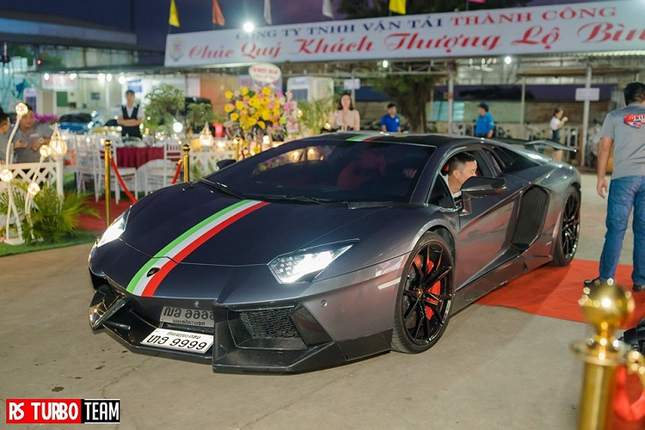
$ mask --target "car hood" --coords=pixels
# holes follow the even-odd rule
[[[165,189],[145,198],[133,206],[128,217],[126,230],[119,238],[128,245],[151,257],[168,257],[182,264],[191,264],[225,266],[264,265],[280,255],[296,251],[330,233],[370,216],[384,208],[351,209],[341,205],[291,204],[242,200],[226,196],[199,183],[192,185],[179,185]]]

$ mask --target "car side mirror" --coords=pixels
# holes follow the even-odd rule
[[[500,178],[478,177],[470,177],[462,186],[461,191],[463,195],[468,195],[472,197],[483,197],[501,194],[506,188],[506,183],[504,179]]]
[[[478,177],[471,177],[463,184],[461,189],[462,195],[462,201],[463,205],[462,214],[466,215],[471,213],[471,198],[474,197],[478,198],[497,195],[501,194],[506,188],[506,181],[502,178]]]
[[[225,159],[217,162],[216,165],[218,169],[219,170],[223,169],[228,166],[233,164],[237,161],[233,159]]]

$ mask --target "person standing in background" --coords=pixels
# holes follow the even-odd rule
[[[121,106],[121,114],[117,120],[118,124],[122,127],[121,134],[124,136],[142,138],[140,128],[143,118],[143,108],[137,104],[135,106],[135,93],[131,90],[127,90],[125,94],[126,98],[126,105]]]
[[[390,103],[387,107],[388,113],[382,117],[381,122],[381,131],[386,132],[401,132],[400,118],[397,114],[396,104]]]
[[[34,113],[32,107],[27,104],[28,112],[20,119],[19,127],[15,134],[13,146],[15,153],[15,163],[38,163],[40,160],[40,147],[49,143],[53,131],[49,125],[44,123],[39,124],[35,122]]]
[[[568,120],[568,118],[564,116],[563,108],[556,107],[551,120],[549,126],[552,131],[552,136],[551,140],[556,142],[561,143],[561,130],[565,124]],[[562,161],[563,157],[563,150],[554,150],[552,158],[557,161]]]
[[[339,100],[338,106],[331,119],[331,126],[332,130],[351,131],[358,131],[360,128],[360,115],[354,107],[353,102],[349,93],[344,93]]]
[[[0,161],[5,162],[7,145],[8,145],[9,130],[10,126],[10,121],[8,115],[0,108]]]
[[[632,279],[634,292],[645,291],[645,82],[632,82],[625,87],[624,92],[626,107],[612,111],[606,116],[601,132],[601,139],[598,157],[597,176],[597,192],[602,198],[606,198],[609,187],[606,223],[607,230],[599,267],[599,278],[584,281],[585,286],[591,287],[614,277],[619,260],[624,236],[627,229],[630,214],[634,208],[633,227],[634,238]],[[614,165],[610,187],[605,177],[607,165],[612,145],[614,145]]]
[[[481,103],[477,106],[479,115],[476,122],[475,129],[474,133],[475,137],[480,137],[489,138],[493,136],[495,125],[494,119],[489,112],[489,106],[485,103]]]

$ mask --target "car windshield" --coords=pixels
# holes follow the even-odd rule
[[[420,176],[434,149],[430,146],[400,143],[329,140],[303,140],[291,142],[233,165],[206,178],[224,192],[233,193],[247,198],[264,199],[281,199],[306,203],[361,202],[386,202],[405,203],[409,202]]]

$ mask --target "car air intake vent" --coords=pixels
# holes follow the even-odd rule
[[[541,231],[548,208],[549,198],[548,194],[541,188],[537,187],[532,187],[522,195],[520,203],[520,210],[512,240],[512,244],[522,249],[527,249],[538,237]]]
[[[299,333],[290,316],[292,308],[284,308],[282,309],[275,309],[252,311],[248,311],[240,312],[240,318],[252,338],[257,339],[300,338]]]

